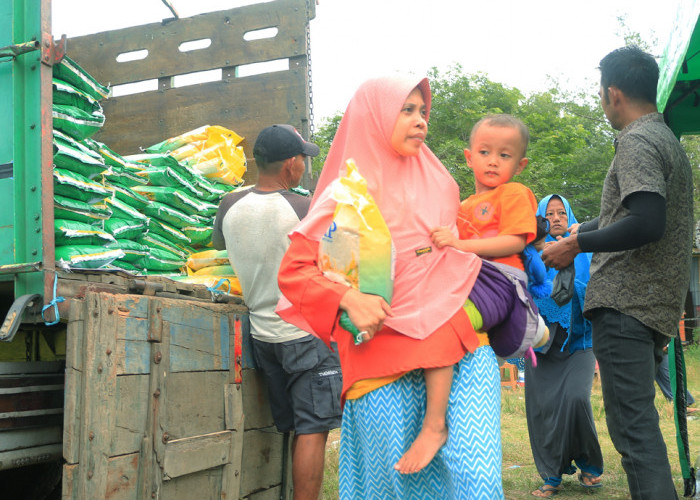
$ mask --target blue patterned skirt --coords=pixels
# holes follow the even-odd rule
[[[468,353],[455,367],[447,414],[448,440],[429,465],[418,473],[403,475],[394,470],[394,465],[410,446],[420,431],[425,410],[426,393],[422,369],[413,371],[390,384],[373,391],[355,400],[347,400],[343,412],[339,469],[340,500],[372,499],[421,500],[430,499],[453,500],[499,500],[504,498],[501,475],[502,461],[500,423],[500,384],[497,360],[491,347],[481,347],[473,354]]]

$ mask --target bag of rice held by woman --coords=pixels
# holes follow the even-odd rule
[[[325,235],[320,240],[318,266],[325,276],[334,281],[354,287],[364,293],[379,295],[390,304],[393,292],[395,251],[389,230],[376,203],[367,190],[366,181],[359,173],[353,159],[346,160],[347,174],[333,182],[331,196],[337,203],[332,223]],[[364,340],[344,312],[340,324],[354,335],[356,345]]]

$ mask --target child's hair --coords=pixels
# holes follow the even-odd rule
[[[511,127],[517,129],[521,136],[523,143],[523,148],[522,157],[525,157],[529,140],[529,131],[527,127],[520,119],[508,114],[489,114],[480,119],[472,128],[469,139],[470,147],[476,132],[481,125],[487,124],[491,126],[502,127]]]
[[[537,232],[534,241],[538,241],[546,237],[549,232],[549,221],[544,217],[537,215],[536,220]]]

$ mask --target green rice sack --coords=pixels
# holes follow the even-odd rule
[[[77,140],[82,140],[89,137],[99,130],[104,125],[105,117],[102,112],[97,111],[89,113],[73,106],[69,106],[54,104],[52,109],[53,127],[67,134]]]
[[[94,269],[102,267],[124,256],[124,252],[120,249],[106,249],[101,246],[91,245],[71,245],[67,246],[57,246],[55,249],[55,257],[58,266],[82,269]]]
[[[148,217],[132,207],[116,198],[112,197],[110,198],[105,198],[104,203],[111,209],[114,216],[123,219],[141,221],[148,225]]]
[[[145,270],[141,268],[136,266],[132,263],[127,261],[123,259],[116,259],[106,266],[104,266],[104,269],[115,270],[121,270],[126,271],[133,274],[138,274],[140,275],[145,274]]]
[[[77,141],[68,135],[56,129],[53,129],[54,142],[60,142],[67,146],[80,151],[96,160],[100,163],[104,165],[104,160],[97,150],[92,148],[90,144],[92,142],[88,139],[81,141]]]
[[[155,201],[167,204],[178,209],[191,216],[201,214],[215,216],[217,211],[217,205],[196,198],[176,188],[165,186],[154,186],[148,185],[146,186],[133,186],[133,191],[142,195],[151,201]]]
[[[102,178],[103,182],[126,187],[129,188],[133,188],[139,186],[144,186],[148,184],[148,179],[137,174],[132,168],[126,167],[119,167],[111,165],[102,173]]]
[[[134,239],[139,237],[147,232],[149,226],[148,221],[132,219],[124,219],[117,217],[110,217],[109,219],[104,221],[104,229],[118,239]]]
[[[55,138],[53,145],[54,149],[53,164],[57,167],[74,172],[91,180],[102,175],[107,168],[103,161],[94,157],[66,142],[61,139]]]
[[[163,203],[152,201],[143,210],[144,214],[157,219],[179,229],[196,224],[196,220],[179,210]]]
[[[176,245],[190,245],[190,240],[186,235],[172,226],[155,218],[150,220],[149,230],[167,239]]]
[[[69,245],[108,245],[111,243],[116,243],[116,239],[110,234],[102,230],[96,228],[92,225],[84,222],[62,219],[54,219],[54,233],[56,246]]]
[[[101,185],[91,181],[85,177],[72,171],[59,168],[53,168],[54,188],[54,193],[63,196],[81,201],[90,202],[97,200],[101,200],[112,194],[110,190]]]
[[[89,224],[104,221],[110,218],[112,211],[106,206],[102,204],[89,204],[83,201],[73,199],[56,194],[54,195],[54,216],[55,218],[72,220],[89,223]]]
[[[213,230],[212,226],[189,226],[181,228],[181,230],[190,240],[192,245],[203,246],[208,245],[211,241]]]
[[[151,202],[147,198],[127,187],[122,186],[118,184],[112,184],[110,183],[106,185],[113,191],[115,197],[133,208],[142,212]]]
[[[105,245],[106,248],[115,248],[120,249],[124,252],[124,256],[120,259],[123,261],[130,262],[135,262],[140,258],[148,255],[150,251],[148,247],[134,241],[127,239],[118,239]]]
[[[186,251],[183,247],[176,244],[164,237],[155,233],[149,232],[138,237],[137,237],[136,241],[151,249],[155,248],[163,250],[176,255],[181,258],[187,259],[191,252]]]
[[[53,104],[70,106],[78,108],[88,113],[92,113],[96,111],[103,112],[102,106],[100,105],[99,101],[68,83],[54,78],[52,83],[53,87]]]
[[[53,76],[70,84],[89,95],[94,99],[98,101],[109,96],[109,89],[98,82],[75,62],[67,56],[64,56],[59,64],[53,64]]]
[[[175,271],[185,266],[185,260],[176,255],[163,250],[152,248],[148,254],[133,261],[135,266],[142,266],[149,271]]]
[[[197,188],[183,176],[179,174],[176,170],[169,167],[156,167],[152,166],[144,169],[140,175],[148,180],[149,184],[157,186],[162,186],[173,187],[183,189],[189,194],[197,198],[205,198],[205,193]]]

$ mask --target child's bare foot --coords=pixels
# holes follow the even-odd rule
[[[403,474],[410,474],[418,472],[427,466],[442,446],[446,443],[448,435],[447,428],[443,426],[440,430],[433,428],[428,428],[424,426],[421,430],[416,439],[409,448],[394,466],[395,470]]]

